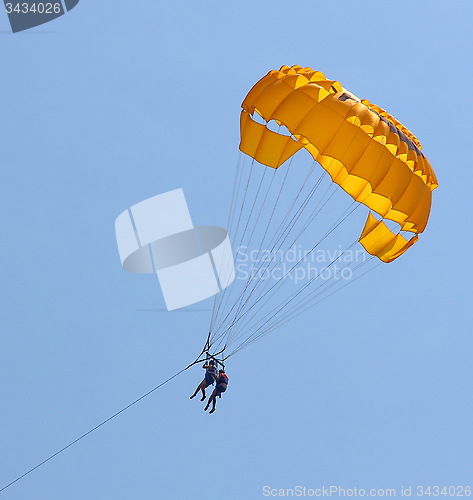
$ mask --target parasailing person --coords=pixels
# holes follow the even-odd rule
[[[205,363],[202,368],[206,370],[204,378],[200,384],[197,387],[194,393],[190,397],[191,400],[196,396],[199,391],[202,391],[202,396],[201,401],[204,401],[206,397],[205,389],[214,383],[217,378],[217,369],[213,360],[208,361],[208,363]]]
[[[212,410],[208,413],[213,413],[216,408],[216,398],[221,396],[222,393],[226,391],[228,383],[228,377],[226,374],[224,369],[220,369],[218,377],[216,381],[216,386],[211,395],[204,409],[206,412],[209,407],[212,403]]]

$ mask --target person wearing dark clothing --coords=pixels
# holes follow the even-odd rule
[[[204,379],[198,386],[192,396],[190,396],[190,400],[194,398],[201,389],[202,395],[201,401],[204,401],[206,397],[205,389],[214,383],[217,377],[217,369],[213,360],[211,360],[202,366],[206,370]]]

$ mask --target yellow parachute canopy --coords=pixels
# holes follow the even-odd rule
[[[327,79],[321,72],[298,66],[284,66],[278,71],[271,71],[254,85],[242,104],[240,150],[265,166],[277,168],[299,150],[305,148],[330,175],[333,181],[357,201],[365,205],[382,218],[398,223],[401,231],[413,233],[409,240],[400,234],[394,234],[382,220],[378,220],[370,212],[359,240],[367,252],[386,262],[391,262],[405,252],[417,239],[417,235],[425,229],[430,213],[432,192],[438,185],[434,171],[421,150],[422,146],[416,137],[390,114],[366,100],[361,100],[341,86],[339,82]],[[291,135],[282,135],[272,131],[265,125],[256,121],[255,112],[267,123],[272,120],[288,129]]]

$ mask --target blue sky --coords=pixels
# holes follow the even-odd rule
[[[72,448],[0,494],[9,499],[205,499],[215,496],[232,500],[264,498],[262,488],[320,487],[397,488],[410,485],[468,485],[472,478],[472,371],[470,235],[470,143],[472,8],[469,2],[297,2],[241,1],[237,3],[183,2],[81,2],[73,11],[50,23],[24,33],[10,34],[6,15],[0,17],[0,58],[2,65],[2,131],[0,200],[2,205],[1,349],[0,484],[6,484],[192,361],[204,343],[210,318],[211,300],[185,312],[158,312],[164,305],[156,278],[125,273],[120,266],[114,236],[114,218],[127,207],[156,194],[183,187],[195,223],[225,226],[238,154],[240,104],[250,87],[269,70],[292,63],[317,68],[355,93],[387,109],[419,137],[439,179],[429,226],[417,245],[392,265],[382,267],[232,358],[227,367],[231,383],[214,416],[205,415],[198,402],[187,399],[202,375],[200,367],[189,370]]]

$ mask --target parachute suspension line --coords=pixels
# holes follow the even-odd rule
[[[272,257],[267,261],[265,269],[269,275],[274,270],[278,263],[282,261],[282,257],[278,260],[274,260],[279,253],[285,241],[294,228],[301,214],[304,207],[301,206],[301,210],[297,216],[296,220],[287,233],[282,241],[277,248],[273,245],[269,252]],[[253,287],[243,307],[252,296],[255,291],[259,288],[261,288],[261,290],[256,298],[259,298],[263,293],[268,283],[268,281],[256,279]],[[284,248],[290,249],[309,225],[307,223],[289,246]],[[317,215],[325,206],[330,200],[335,193],[333,189],[332,193],[315,215]],[[255,269],[254,274],[258,274],[266,263],[262,261]],[[330,185],[322,197],[324,197],[328,191],[334,185]],[[322,198],[317,206],[324,200]],[[240,311],[236,312],[238,316]]]
[[[239,313],[241,306],[245,293],[249,286],[251,282],[249,280],[240,294],[236,299],[236,300],[232,309],[234,309],[235,305],[237,305],[237,309],[236,316]],[[256,228],[259,217],[264,206],[264,200],[263,202],[260,209],[257,220],[255,222],[252,233],[248,241],[247,247],[248,246],[249,246],[251,241],[251,237],[253,236],[254,231]],[[261,243],[258,249],[258,257],[261,250],[262,243]],[[269,192],[271,185],[270,185],[267,191],[266,196]],[[267,172],[267,169],[264,169],[264,172]],[[253,212],[254,206],[254,205],[253,205],[252,210]],[[298,192],[300,193],[302,189]],[[309,177],[307,176],[306,180]],[[260,188],[259,186],[258,191]]]
[[[352,202],[349,206],[335,222],[332,226],[316,244],[313,248],[302,257],[296,265],[296,266],[316,249],[323,241],[357,209],[359,205],[354,206],[356,202]],[[317,211],[313,218],[320,213],[320,212],[335,194],[334,190],[328,198],[323,204],[321,208]],[[267,281],[257,298],[258,299],[262,296],[264,296],[264,290],[267,285]],[[302,230],[299,234],[290,246],[292,246],[302,233]],[[305,225],[304,230],[308,227],[308,224]],[[289,273],[293,270],[291,269]]]
[[[280,309],[273,315],[268,314],[259,320],[251,329],[256,329],[251,336],[242,341],[240,345],[234,350],[238,350],[242,345],[252,342],[254,338],[258,338],[273,330],[302,313],[306,310],[312,307],[317,303],[333,294],[361,276],[347,282],[332,292],[326,293],[338,283],[338,279],[331,279],[320,284],[316,289],[311,291],[308,295],[301,297],[292,305],[290,310],[280,314],[281,311],[289,305],[289,303],[282,303]],[[367,264],[371,259],[359,263],[352,271],[352,275],[357,270]],[[327,295],[318,301],[314,302],[316,298],[322,296],[327,293]],[[295,300],[297,293],[293,295],[289,302]],[[243,330],[235,341],[246,333]],[[326,269],[330,268],[329,264]],[[324,272],[322,269],[320,274]],[[308,288],[309,283],[305,288]],[[299,293],[302,294],[303,290]]]
[[[354,212],[357,207],[355,207],[348,213],[344,212],[342,215],[324,235],[317,242],[309,251],[305,253],[293,267],[286,272],[280,280],[281,283],[296,267],[322,243],[345,219]],[[257,303],[279,283],[274,284],[267,292],[263,292],[269,282],[268,280],[264,285],[264,286],[256,300]],[[353,206],[354,202],[349,207]]]
[[[329,289],[338,283],[335,281],[328,286],[329,281],[326,282],[321,284],[306,297],[301,299],[298,303],[299,307],[285,314],[283,317],[278,319],[273,323],[274,327],[270,325],[267,330],[271,330],[276,328],[300,313],[296,311],[303,309],[301,313],[310,308],[313,307],[314,303],[309,304],[314,299],[325,293]],[[315,303],[318,303],[332,295],[337,291],[343,288],[360,277],[363,276],[373,269],[381,265],[382,262],[380,262],[361,275],[352,280],[349,281],[343,285],[333,292],[324,297],[320,300]],[[227,340],[227,345],[229,345],[237,339],[235,338],[240,338],[244,334],[243,328],[248,325],[252,318],[254,318],[256,314],[253,314],[250,319],[245,322],[238,327],[238,331],[241,332],[238,336],[234,336],[232,340]],[[339,225],[344,219],[353,213],[359,205],[359,204],[353,209],[345,216],[345,214],[351,208],[349,207],[339,219],[339,222],[336,223],[335,227]],[[357,270],[362,267],[373,259],[372,255],[369,259],[359,264],[352,270],[349,265],[342,269],[344,270],[349,268],[352,272]],[[379,161],[375,168],[376,171],[379,166]],[[349,248],[359,241],[357,239]],[[320,288],[324,288],[325,289],[317,293]],[[277,312],[271,317],[273,318],[279,313]],[[254,334],[246,341],[243,344],[248,341],[252,338]],[[357,202],[356,201],[352,202],[352,205]],[[288,320],[284,320],[287,316]],[[314,279],[310,280],[314,282]],[[348,250],[347,248],[344,253]],[[306,285],[303,289],[307,287]],[[262,329],[260,327],[258,330]],[[324,270],[320,271],[323,272]],[[264,302],[267,303],[268,301]],[[264,316],[267,317],[268,315]]]
[[[275,236],[270,243],[274,243],[270,253],[271,257],[269,264],[273,261],[277,254],[296,225],[305,208],[321,182],[324,176],[327,172],[323,169],[321,178],[317,182],[315,186],[296,212],[291,221],[292,225],[288,227],[280,234]],[[293,242],[289,247],[295,243],[300,236],[309,226],[320,212],[330,200],[335,193],[335,189],[324,203],[323,199],[330,189],[334,187],[333,182],[327,189],[319,202],[313,210],[313,212],[297,235]],[[237,317],[245,307],[251,297],[257,288],[262,286],[259,280],[255,280],[251,291],[244,303],[240,300],[236,314],[233,315],[233,320],[231,323],[230,328],[226,328],[219,336],[224,336],[233,325]],[[291,205],[291,209],[287,212],[285,217],[278,230],[283,227],[288,218],[291,214],[293,208],[317,162],[313,161],[312,168],[304,181],[303,185],[296,198]],[[267,271],[273,270],[279,261],[275,261],[271,267],[266,261],[261,263],[257,266],[258,273],[264,265],[267,265]],[[235,303],[229,312],[226,317],[217,330],[227,326],[225,322],[236,305]],[[267,282],[263,282],[263,288],[259,294],[259,298],[267,286]],[[250,283],[248,282],[242,293],[244,295]],[[279,250],[273,252],[277,244]],[[323,203],[318,211],[318,207]],[[258,257],[260,252],[258,250]]]
[[[287,229],[284,229],[284,223],[291,214],[291,212],[297,200],[300,195],[305,184],[307,183],[308,179],[314,170],[315,162],[314,162],[311,170],[307,175],[304,181],[303,185],[288,211],[286,211],[286,216],[283,222],[279,226],[276,233],[271,240],[270,244],[273,244],[271,251],[272,252],[281,236],[280,233],[283,228],[282,236]],[[258,248],[258,259],[262,247],[271,224],[273,220],[274,214],[279,202],[284,185],[293,159],[291,157],[291,163],[286,171],[285,176],[272,210],[271,215]],[[245,286],[239,297],[218,327],[215,334],[224,326],[227,319],[238,304],[238,300],[244,295],[251,283],[249,280]],[[320,184],[322,179],[326,172],[324,171],[316,184],[315,188],[309,193],[308,198],[312,196],[316,189]],[[289,228],[290,231],[293,228]]]
[[[268,196],[271,190],[271,187],[275,178],[274,174],[271,178],[269,186],[267,191],[266,192],[264,199],[261,205],[259,213],[257,217],[257,220],[259,220],[261,213],[266,202]],[[256,222],[249,238],[250,242],[252,238],[255,230],[257,226]],[[215,323],[213,322],[212,321],[210,330],[211,332],[213,328]],[[217,348],[221,345],[221,341],[217,344]],[[236,256],[234,260],[236,261]],[[228,295],[227,297],[227,302],[228,300]]]
[[[257,223],[266,204],[266,201],[271,191],[271,187],[274,181],[276,175],[272,175],[271,178],[269,185],[266,191],[265,196],[261,204],[261,205],[255,224],[251,233],[249,237],[248,244],[252,239],[255,231],[257,227]],[[266,173],[269,170],[265,170]]]
[[[288,210],[287,210],[284,218],[277,228],[273,237],[268,244],[268,246],[274,244],[273,249],[279,240],[281,235],[285,233],[285,226],[287,221],[291,214],[293,209],[297,202],[305,186],[315,169],[315,161],[314,161],[309,172],[304,180],[300,189]],[[306,199],[309,199],[312,194],[312,190]],[[286,176],[289,171],[289,169],[287,169]],[[319,185],[316,183],[316,187]],[[262,240],[261,246],[263,244]],[[291,160],[292,163],[292,157]],[[279,202],[279,196],[278,199]]]
[[[275,210],[280,198],[280,192],[274,205],[269,221],[267,225],[260,243],[258,247],[258,253],[256,259],[257,262],[259,262],[259,256],[269,228],[272,222]],[[276,237],[284,224],[284,220],[278,228],[272,240],[269,242],[268,246],[272,244],[272,243]],[[287,213],[285,219],[287,218],[295,202],[294,202]],[[321,180],[320,178],[317,182],[316,187],[320,184]],[[307,175],[305,182],[307,181],[310,174],[313,170]],[[258,270],[263,266],[261,265],[255,270]],[[244,292],[246,289],[249,285],[249,281],[246,286]],[[275,248],[274,244],[270,252]],[[287,170],[286,175],[287,176],[289,170]],[[300,190],[298,196],[301,192]],[[313,165],[315,165],[315,161]],[[322,176],[323,178],[323,173]]]
[[[256,259],[257,265],[252,267],[252,275],[258,275],[263,268],[269,274],[276,266],[281,259],[275,261],[275,257],[278,255],[287,239],[295,227],[305,207],[313,195],[320,184],[323,174],[315,186],[304,201],[295,214],[286,228],[277,238],[269,252],[271,258],[267,261],[259,259],[261,248],[258,250],[258,254]],[[263,286],[262,291],[266,286],[267,282],[263,280],[254,279],[248,281],[241,295],[237,310],[233,315],[229,328],[226,330],[230,336],[236,318],[241,314],[257,289]],[[245,299],[245,295],[251,284],[252,287]],[[286,251],[291,245],[284,247]],[[226,325],[220,325],[223,327]]]
[[[314,208],[308,219],[289,247],[291,247],[300,237],[330,201],[335,194],[336,190],[335,186],[332,182],[327,188],[318,204]],[[324,200],[325,197],[328,193],[332,188],[332,193]]]
[[[310,224],[329,202],[336,192],[333,188],[332,192],[328,198],[324,202],[324,198],[327,194],[329,190],[335,186],[330,185],[329,186],[323,195],[322,198],[316,206],[314,215],[303,227],[299,232],[292,242],[287,248],[291,248],[309,226]],[[267,285],[267,281],[263,282],[258,280],[254,288],[255,290],[259,286],[263,287],[260,292],[257,298],[263,293]],[[268,272],[272,272],[278,263],[282,261],[282,255],[280,260],[274,262],[272,266],[267,268]],[[273,255],[276,256],[280,248],[280,246]],[[269,260],[270,265],[274,257]],[[322,204],[319,210],[316,209]],[[290,234],[288,232],[287,236]],[[263,285],[260,284],[263,283]]]
[[[236,248],[240,248],[242,244],[250,223],[254,210],[261,188],[264,178],[266,174],[266,169],[262,174],[259,184],[258,189],[255,195],[249,216],[246,222],[245,227],[241,236],[239,244]],[[249,186],[249,182],[251,178],[251,171],[246,188],[245,193],[240,210],[240,214],[239,221],[234,237],[235,241],[237,240],[238,232],[239,227],[242,214],[244,210],[245,205],[245,201],[248,191]],[[220,310],[220,305],[222,304],[226,294],[225,293],[229,287],[226,287],[221,295],[219,306],[216,313],[216,321]],[[226,300],[228,300],[228,298],[232,293],[232,288],[227,295]],[[252,162],[252,171],[254,166],[254,159]],[[255,220],[255,227],[257,223],[257,219]]]
[[[234,213],[236,208],[240,185],[241,181],[244,162],[246,157],[242,157],[242,153],[239,151],[238,157],[234,180],[231,199],[229,215],[227,221],[228,234],[231,234],[231,229],[233,225],[234,219]],[[219,304],[219,298],[220,294],[215,294],[214,299],[209,330],[211,331],[216,317],[217,304]],[[223,260],[226,261],[227,253],[227,247],[225,247],[225,252]]]
[[[241,307],[239,313],[234,316],[230,325],[226,327],[224,331],[220,333],[220,336],[224,336],[231,337],[231,331],[235,324],[239,321],[251,311],[264,297],[266,294],[270,293],[272,289],[279,285],[281,286],[285,277],[291,273],[294,268],[298,266],[298,264],[320,244],[335,228],[337,225],[336,223],[333,228],[327,232],[324,236],[314,247],[311,251],[306,253],[284,276],[280,279],[281,283],[277,282],[263,295],[263,291],[267,286],[268,282],[264,282],[265,285],[257,298],[246,311],[242,313],[242,309]],[[245,306],[248,301],[248,299],[246,299]],[[227,346],[230,339],[230,337],[227,342]],[[267,303],[268,301],[264,302]]]
[[[237,236],[241,220],[242,215],[244,210],[245,203],[249,188],[250,182],[254,168],[254,160],[252,160],[244,193],[241,203],[239,207],[239,212],[237,224],[235,232],[233,236],[235,238]],[[214,312],[215,310],[215,317],[214,322],[216,321],[219,313],[220,307],[229,287],[227,287],[220,293],[216,294],[214,302],[214,311],[212,313],[212,317],[214,317]],[[241,171],[241,175],[238,182],[238,186],[236,192],[235,205],[238,205],[237,200],[239,196],[240,184],[243,177],[244,163],[245,157],[243,157],[243,163]],[[229,234],[233,228],[233,219],[234,215],[232,213],[231,230],[229,226]],[[211,326],[210,330],[213,328]],[[211,322],[212,325],[212,319]]]
[[[269,326],[269,330],[275,329],[275,328],[301,314],[327,298],[363,276],[383,263],[379,261],[376,265],[370,268],[358,276],[351,280],[347,280],[343,285],[315,302],[313,300],[321,296],[336,285],[337,281],[333,280],[333,282],[328,285],[329,281],[320,285],[305,298],[300,301],[293,310],[287,313],[280,318],[276,322]],[[371,255],[368,259],[360,263],[352,269],[350,269],[353,273],[360,269],[375,258]],[[316,291],[325,286],[327,285],[324,290],[318,292]]]
[[[287,221],[291,214],[294,207],[302,192],[305,185],[310,177],[314,171],[315,165],[314,161],[310,170],[302,184],[302,186],[299,190],[296,197],[287,211],[285,216],[283,220],[279,225],[275,232],[272,239],[269,241],[268,246],[273,244],[273,249],[277,243],[286,230],[285,227]],[[262,246],[264,242],[264,237],[258,249],[258,258]],[[266,229],[264,236],[265,238],[268,228],[269,230],[269,224]],[[314,193],[311,191],[308,196],[307,199]],[[286,176],[289,171],[289,169],[287,169]],[[316,183],[316,188],[319,183],[320,182]],[[277,201],[279,203],[279,195]],[[274,216],[274,209],[272,214]],[[270,223],[272,220],[271,216]]]
[[[262,261],[259,265],[253,268],[253,273],[257,274],[264,265],[265,262],[269,264],[273,261],[275,255],[281,250],[282,246],[297,223],[303,211],[316,191],[323,179],[325,172],[323,172],[312,189],[309,193],[304,201],[298,209],[286,228],[284,229],[285,222],[290,214],[293,204],[287,214],[284,221],[280,225],[276,234],[270,242],[269,245],[273,245],[269,251],[270,255],[274,255],[269,261]],[[250,296],[261,282],[257,279],[250,293]],[[258,249],[258,253],[256,258],[256,262],[260,262],[259,259],[262,243]],[[298,195],[299,196],[302,190],[302,187]],[[282,232],[278,233],[281,229],[283,228]],[[288,248],[292,247],[290,244]],[[246,289],[250,283],[249,281]],[[305,182],[307,181],[307,177]]]
[[[271,223],[274,213],[279,201],[283,188],[284,188],[289,171],[292,164],[292,157],[289,164],[287,169],[282,183],[280,187],[279,192],[275,201],[271,216],[269,224]],[[222,310],[225,311],[231,293],[223,301],[224,297],[222,297],[217,313],[216,317],[217,319],[220,311],[220,306],[223,304]],[[274,175],[270,185],[271,186],[273,180],[277,174],[277,170],[274,170]],[[237,259],[236,254],[234,258],[234,262],[235,264]],[[228,316],[228,313],[223,321],[224,322]],[[265,235],[268,229],[267,226],[265,233]],[[219,322],[215,321],[214,325]],[[252,164],[254,164],[254,159]],[[227,290],[225,288],[224,292]],[[211,331],[214,329],[212,327]],[[242,205],[243,207],[243,202]]]
[[[253,302],[249,308],[238,317],[237,316],[227,330],[228,333],[227,338],[227,346],[234,342],[235,339],[239,338],[249,330],[249,326],[250,324],[258,314],[277,292],[283,285],[286,277],[291,274],[295,267],[297,267],[301,261],[305,259],[307,254],[298,261],[280,280],[272,285],[271,287],[264,295],[260,294],[256,301]],[[266,295],[269,297],[256,309],[255,306],[262,302]],[[268,316],[272,316],[274,308],[272,308]],[[247,316],[254,308],[255,310],[250,317]],[[236,329],[232,333],[232,329],[240,322]],[[258,326],[258,319],[256,324]],[[323,272],[323,269],[319,274]],[[310,250],[313,252],[314,249]],[[241,320],[246,320],[242,322]]]
[[[245,236],[247,233],[253,213],[255,212],[255,207],[259,196],[262,190],[261,188],[268,169],[264,169],[258,186],[256,194],[254,198],[253,203],[250,210],[250,215],[247,220],[244,228],[243,233],[240,239],[240,242],[237,248],[238,250],[242,246]],[[258,222],[262,209],[263,205],[262,203],[261,209],[255,219],[254,223],[252,222],[254,225],[248,244],[249,246],[250,241]],[[227,298],[231,295],[231,291],[227,297]],[[267,192],[265,198],[266,200]]]
[[[277,319],[259,334],[257,333],[265,325],[261,325],[256,332],[242,343],[241,346],[245,346],[264,335],[278,328],[288,321],[301,314],[327,298],[368,273],[382,264],[382,262],[378,262],[377,264],[358,276],[345,282],[344,284],[318,301],[313,302],[314,299],[324,294],[336,285],[335,275],[329,280],[319,285],[316,289],[311,291],[307,296],[302,298],[298,301],[293,309]],[[350,265],[343,268],[342,272],[348,269],[353,273],[373,260],[375,256],[371,256],[351,269]],[[242,336],[245,332],[241,330],[245,327],[242,324],[239,329],[241,333],[231,341],[232,343]],[[352,246],[358,242],[357,239],[352,245],[343,252],[344,254]],[[229,356],[234,354],[241,347],[236,348]],[[275,317],[277,313],[269,319],[266,323]],[[270,314],[259,320],[260,322]],[[320,275],[325,269],[318,274]],[[341,258],[342,254],[337,258]],[[317,291],[323,288],[323,290]]]
[[[279,319],[276,323],[274,323],[257,335],[252,337],[249,341],[242,342],[239,346],[226,357],[229,358],[249,345],[282,326],[289,321],[290,321],[295,317],[314,307],[352,283],[353,283],[375,269],[383,263],[378,261],[378,263],[355,278],[347,282],[343,285],[319,300],[310,304],[299,312],[289,315],[289,314],[284,317]],[[375,257],[372,257],[358,266],[356,267],[361,267],[371,261]]]
[[[341,254],[323,269],[302,288],[297,292],[293,293],[289,300],[284,301],[279,304],[280,309],[274,313],[268,313],[256,322],[252,329],[257,327],[259,322],[263,322],[249,338],[242,342],[242,344],[251,340],[267,324],[271,321],[275,320],[268,328],[277,325],[287,317],[293,318],[298,315],[297,311],[302,307],[327,291],[338,283],[334,276],[330,279],[322,283],[308,294],[307,296],[303,297],[295,304],[291,310],[277,318],[278,313],[290,304],[292,301],[313,283],[320,276],[347,252],[352,247],[358,242],[355,241]],[[245,334],[244,325],[241,325],[238,336],[235,336],[232,341],[227,344],[229,345],[237,340]],[[355,271],[370,262],[371,258],[359,264],[351,271]],[[348,265],[344,270],[350,267]],[[317,291],[322,288],[324,290]],[[268,319],[264,321],[267,317]]]
[[[249,341],[242,342],[239,347],[238,347],[229,354],[226,359],[232,356],[241,350],[247,347],[264,336],[268,334],[277,329],[286,323],[291,320],[296,316],[314,307],[352,283],[353,283],[375,269],[383,263],[379,261],[376,265],[367,270],[363,273],[351,280],[346,282],[346,283],[329,294],[323,297],[319,300],[309,305],[304,309],[298,313],[286,318],[284,321],[282,319],[265,330],[256,336],[252,337]],[[371,261],[373,257],[361,264],[360,267],[367,263]]]
[[[214,333],[214,341],[227,335],[228,339],[226,345],[228,345],[230,341],[230,337],[233,337],[232,330],[236,322],[238,321],[240,313],[244,310],[247,304],[256,290],[263,286],[255,303],[260,302],[260,299],[264,298],[266,294],[270,293],[274,285],[265,293],[264,293],[269,283],[265,282],[261,283],[259,282],[263,280],[255,280],[255,283],[252,284],[252,288],[247,297],[243,302],[243,298],[247,292],[250,284],[249,280],[240,296],[240,298],[233,306],[223,321]],[[272,239],[273,249],[277,246],[281,248],[295,227],[301,215],[304,211],[316,189],[322,180],[320,178],[316,185],[312,190],[291,219],[291,226],[286,228]],[[335,192],[335,191],[324,201],[325,196],[333,185],[328,187],[322,198],[313,210],[312,214],[307,218],[292,244],[294,244],[300,236],[310,225],[321,210],[328,204]],[[267,270],[274,269],[278,262],[275,258],[278,253],[271,252],[272,257],[269,262],[269,265]],[[225,323],[235,306],[238,307],[235,315],[229,326]],[[302,187],[299,191],[298,195],[292,204],[291,209],[293,208],[302,192],[302,190],[307,181],[307,179],[312,172],[311,170],[305,180]],[[278,234],[281,227],[284,227],[287,220],[292,214],[292,210],[289,210],[286,214],[286,216],[278,229]],[[257,269],[260,270],[263,266],[267,265],[267,262],[261,262],[257,259],[258,263]],[[247,320],[244,325],[240,324],[235,334],[250,322]],[[261,245],[258,251],[258,257],[261,252]],[[339,224],[336,221],[334,229]],[[255,314],[253,314],[250,319],[250,320],[254,318]],[[323,174],[325,174],[327,170],[323,169]],[[265,235],[266,235],[269,225],[266,228]],[[312,169],[316,163],[313,161]],[[222,331],[222,327],[226,326],[226,328]],[[327,237],[330,231],[323,238]],[[261,213],[262,207],[261,208],[259,214]],[[254,202],[253,207],[254,209],[255,204]],[[252,309],[253,305],[249,308]],[[220,335],[218,333],[220,329]],[[253,236],[254,228],[252,234]],[[263,237],[264,242],[265,237]],[[270,264],[274,261],[272,265]],[[289,273],[293,270],[291,269]]]
[[[321,242],[325,240],[328,236],[354,212],[359,205],[356,205],[353,209],[337,222],[333,226],[330,230],[326,232],[324,236],[313,246],[309,252],[308,252],[297,262],[286,273],[263,294],[256,300],[252,304],[248,309],[236,318],[234,320],[230,327],[226,329],[225,333],[229,332],[232,327],[244,317],[267,295],[276,287],[280,287],[284,283],[284,279],[309,255],[318,247]],[[350,247],[359,241],[355,239],[355,241]],[[227,341],[227,346],[229,343]],[[354,201],[352,205],[355,203]]]
[[[324,197],[326,196],[330,189],[334,187],[333,182],[327,189],[319,202],[313,210],[311,215],[297,236],[289,246],[289,248],[297,241],[300,236],[309,226],[331,199],[335,193],[333,189],[331,195],[324,201]],[[259,301],[268,285],[269,281],[255,280],[255,284],[243,306],[239,308],[230,327],[225,330],[222,335],[226,334],[230,329],[229,337],[231,334],[231,329],[233,326],[237,317],[244,308],[244,307],[251,297],[256,289],[263,286],[255,301]],[[269,264],[265,270],[270,273],[282,259],[282,256],[279,261],[275,261],[271,267]],[[276,253],[273,252],[274,245],[270,252],[272,256],[268,263],[271,264],[282,245],[281,243]],[[336,221],[333,228],[329,230],[322,240],[317,243],[319,244],[339,225],[337,220]],[[345,214],[356,202],[352,202],[348,208],[338,220],[342,222],[345,218]],[[307,204],[300,206],[301,213]],[[259,270],[263,267],[264,263],[259,264]],[[292,230],[292,227],[284,239],[285,240]],[[323,169],[323,176],[327,172]],[[347,216],[352,214],[351,213],[355,210],[353,209]],[[262,281],[264,285],[260,285]],[[321,180],[319,178],[318,184]],[[319,210],[318,208],[322,204]]]
[[[254,200],[250,210],[250,216],[247,221],[242,235],[240,241],[239,247],[243,244],[244,238],[247,232],[250,222],[253,213],[258,199],[265,176],[267,172],[267,169],[263,169],[263,174],[260,180]],[[254,222],[255,226],[257,224],[261,211],[260,211]],[[254,228],[253,231],[254,233]]]
[[[312,278],[301,288],[290,295],[278,304],[275,308],[260,319],[256,323],[252,328],[256,327],[258,323],[268,318],[263,324],[263,326],[274,318],[285,308],[289,306],[291,302],[304,292],[324,271],[328,269],[359,241],[355,240],[351,245],[344,250],[345,251],[335,258],[324,268]],[[239,336],[234,335],[227,342],[228,346],[243,335],[248,329],[248,325],[254,317],[258,314],[259,310],[256,311],[246,322],[239,326]],[[276,289],[273,292],[262,305],[261,308],[270,301],[277,291]],[[276,281],[276,285],[281,283]],[[254,334],[249,337],[250,340]]]
[[[237,225],[235,231],[235,236],[234,234],[235,238],[238,232],[241,220],[241,219],[244,209],[246,198],[247,197],[250,183],[254,168],[254,164],[255,162],[256,161],[252,160],[249,170],[248,178],[246,182],[244,194],[240,207],[238,215]],[[243,173],[242,171],[242,175],[243,177]]]
[[[232,192],[229,215],[227,221],[227,226],[229,233],[231,230],[231,225],[233,222],[233,217],[234,211],[236,207],[237,197],[237,193],[239,188],[239,184],[241,180],[242,164],[242,154],[243,153],[239,152],[235,174]],[[243,164],[245,159],[243,158]]]
[[[285,174],[281,183],[276,197],[274,201],[270,217],[265,229],[262,239],[260,243],[260,247],[261,247],[265,239],[269,229],[272,223],[275,212],[279,205],[279,203],[283,190],[286,185],[286,181],[289,173],[291,169],[293,159],[291,158],[288,166],[285,171]],[[271,181],[270,188],[272,184],[278,173],[277,169],[274,169],[273,175]],[[216,335],[220,326],[214,334],[215,338],[214,339],[215,341],[220,339],[219,344],[220,345],[222,340],[220,335]],[[221,323],[224,323],[235,306],[236,302],[235,301],[234,305],[227,314]],[[222,309],[225,312],[228,302],[228,295]],[[237,258],[235,255],[235,264]],[[268,188],[268,193],[270,191]],[[248,283],[245,285],[248,286]]]

